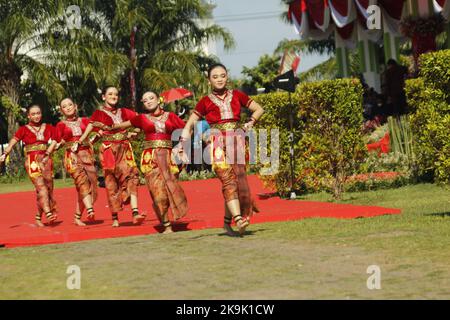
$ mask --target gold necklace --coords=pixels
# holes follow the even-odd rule
[[[72,131],[72,135],[75,136],[80,136],[82,135],[81,124],[81,120],[80,118],[76,118],[76,120],[70,120],[66,119],[64,122],[68,128]]]
[[[45,124],[41,124],[38,129],[36,129],[30,124],[26,126],[35,134],[37,140],[40,141],[44,141],[45,139],[43,130],[44,132],[45,130]],[[41,129],[44,128],[44,130]]]

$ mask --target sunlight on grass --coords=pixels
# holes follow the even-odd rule
[[[361,205],[377,205],[402,209],[402,214],[360,219],[308,219],[288,222],[253,224],[244,238],[231,238],[224,236],[220,228],[176,233],[169,235],[155,235],[108,239],[16,249],[0,249],[0,298],[51,299],[230,299],[394,299],[419,298],[450,299],[450,249],[450,203],[447,191],[431,184],[421,184],[396,189],[346,194],[342,202]],[[382,290],[371,291],[366,288],[367,266],[379,265],[382,271]],[[66,286],[68,265],[79,265],[82,271],[82,290],[68,290]],[[330,197],[324,194],[303,196],[304,200],[330,201]]]

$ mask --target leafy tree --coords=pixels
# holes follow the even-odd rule
[[[47,96],[49,105],[56,105],[63,96],[71,96],[81,107],[83,114],[88,114],[98,105],[96,89],[106,84],[121,85],[124,98],[130,97],[129,82],[130,70],[136,73],[138,92],[150,87],[158,91],[177,86],[184,86],[201,93],[207,90],[206,80],[202,73],[216,57],[207,57],[201,53],[200,45],[209,39],[223,39],[226,48],[233,47],[233,39],[227,31],[214,24],[202,26],[200,22],[209,19],[213,8],[201,0],[179,0],[175,1],[159,0],[116,0],[107,2],[98,0],[0,0],[0,112],[3,116],[0,126],[7,129],[9,139],[17,129],[21,112],[20,104],[31,97],[27,89],[36,88]],[[71,4],[80,7],[81,24],[74,28],[68,27],[66,11]],[[136,28],[135,48],[136,58],[130,60],[130,35]],[[14,152],[12,156],[13,167],[19,161],[20,153]]]
[[[256,94],[257,88],[265,88],[265,92],[269,92],[274,90],[273,81],[277,75],[280,67],[280,63],[281,57],[275,54],[273,55],[266,55],[261,56],[256,66],[252,68],[248,67],[244,67],[242,72],[246,77],[242,82],[242,86],[244,90],[251,94]]]
[[[18,119],[21,109],[19,105],[21,94],[21,77],[25,76],[39,84],[42,89],[54,96],[62,96],[64,90],[53,70],[46,65],[46,54],[51,44],[48,40],[49,31],[54,21],[62,11],[60,1],[45,0],[38,1],[0,0],[0,96],[1,112],[7,124],[8,137],[12,137],[18,127]],[[11,162],[16,165],[22,155],[15,151],[11,155]]]

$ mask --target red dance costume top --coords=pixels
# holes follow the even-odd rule
[[[163,112],[160,116],[156,117],[152,115],[148,114],[140,114],[131,119],[131,123],[134,127],[139,128],[143,130],[145,134],[145,140],[149,141],[154,140],[171,140],[171,133],[177,129],[183,129],[185,125],[185,122],[175,114],[172,112]]]
[[[220,124],[230,122],[236,122],[240,120],[241,107],[249,107],[249,106],[253,100],[244,93],[238,90],[228,90],[223,100],[213,93],[210,94],[202,98],[197,104],[194,111],[200,118],[204,117],[209,124]]]
[[[55,131],[55,127],[49,124],[44,123],[39,126],[34,126],[30,124],[25,125],[20,127],[15,134],[14,137],[16,140],[21,141],[27,146],[32,145],[47,144],[50,139],[55,140],[56,136]]]
[[[88,118],[78,118],[75,120],[64,120],[58,123],[56,127],[56,141],[60,143],[62,139],[66,142],[70,142],[77,141],[79,137],[83,134],[87,127],[90,122]]]
[[[136,117],[137,113],[129,109],[125,108],[119,108],[115,110],[115,114],[111,111],[104,109],[95,110],[90,119],[91,122],[100,122],[108,126],[112,126],[114,124],[119,124],[127,121],[132,119],[132,118]],[[111,131],[103,131],[103,134],[110,135],[118,133],[122,133],[126,132],[126,129],[118,129]],[[99,128],[94,128],[94,131],[99,131]]]

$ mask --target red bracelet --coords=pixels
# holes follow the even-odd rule
[[[251,119],[255,124],[257,121],[257,119],[252,116]]]

